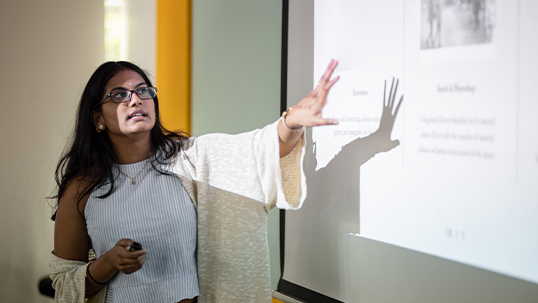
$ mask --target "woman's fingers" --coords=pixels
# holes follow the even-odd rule
[[[124,247],[126,247],[130,246],[133,241],[132,239],[122,238],[124,239],[119,240],[116,244],[116,245]]]
[[[327,96],[330,90],[334,84],[338,81],[340,77],[339,76],[329,81],[324,81],[323,84],[320,81],[320,85],[313,91],[317,91],[317,94],[313,95],[313,96],[320,105],[322,109],[324,107],[327,101]],[[331,73],[332,75],[332,70]]]
[[[312,126],[330,125],[333,125],[338,124],[338,120],[332,119],[318,118],[314,118],[312,122]]]
[[[134,259],[127,258],[123,258],[123,259],[119,261],[119,266],[128,266],[133,265],[140,264],[140,260],[138,258]]]
[[[320,96],[324,97],[327,93],[327,92],[336,82],[339,78],[340,77],[334,78],[336,79],[330,80],[330,79],[338,63],[336,60],[332,59],[331,58],[331,62],[318,83],[318,85],[306,96],[309,97],[314,98]]]
[[[331,59],[331,61],[329,65],[321,78],[318,86],[324,87],[329,80],[337,65],[338,65],[338,61]]]
[[[143,264],[145,263],[147,251],[146,249],[142,249],[142,250],[134,252],[128,252],[128,257],[120,259],[119,270],[122,272],[128,274],[132,273],[142,268]]]
[[[137,259],[142,256],[146,255],[149,252],[144,248],[138,251],[131,252],[127,251],[128,255],[127,254],[126,258],[131,259]]]
[[[121,239],[116,243],[116,247],[112,249],[113,256],[113,263],[115,268],[124,273],[131,273],[136,271],[140,269],[144,263],[148,252],[145,248],[141,249],[142,250],[132,252],[125,249],[126,247],[130,246],[133,240],[129,239]]]
[[[318,84],[300,103],[293,107],[295,109],[289,117],[287,122],[293,125],[311,126],[324,125],[331,125],[339,123],[332,119],[325,119],[321,118],[321,112],[327,101],[328,92],[339,79],[338,77],[331,79],[333,73],[338,64],[336,60],[332,59],[329,65],[325,71]]]
[[[332,80],[326,85],[324,89],[327,91],[329,91],[332,87],[340,78],[340,76],[337,76],[336,78]]]
[[[127,274],[130,274],[137,271],[141,269],[142,265],[138,264],[130,264],[132,265],[127,265],[121,266],[120,272]]]

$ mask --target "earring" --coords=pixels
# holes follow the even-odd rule
[[[99,124],[98,128],[97,126],[96,129],[98,133],[102,132],[105,128],[106,127],[102,124]]]

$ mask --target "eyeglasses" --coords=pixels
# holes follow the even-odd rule
[[[154,99],[157,95],[157,87],[142,87],[132,90],[117,90],[113,91],[107,95],[105,97],[96,107],[96,108],[101,105],[110,97],[113,103],[121,103],[130,102],[132,97],[133,92],[134,94],[135,92],[139,99],[143,100]]]

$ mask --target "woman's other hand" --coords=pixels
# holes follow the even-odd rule
[[[132,252],[125,249],[130,246],[133,240],[129,239],[120,239],[116,244],[107,254],[107,258],[113,267],[119,271],[125,274],[130,274],[137,271],[141,269],[146,259],[146,256],[148,252],[145,248],[141,249],[142,250]]]

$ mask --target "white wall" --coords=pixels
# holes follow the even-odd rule
[[[237,133],[262,127],[276,120],[280,113],[281,31],[282,1],[222,0],[197,0],[193,2],[192,63],[192,135],[199,135],[211,132]],[[275,289],[280,273],[279,266],[278,210],[270,211],[268,231],[271,261],[272,285]]]
[[[0,302],[51,302],[37,292],[38,279],[48,274],[48,264],[53,246],[53,223],[50,219],[51,209],[46,198],[53,190],[55,185],[53,177],[55,166],[72,128],[78,99],[87,80],[104,58],[103,33],[104,10],[102,1],[40,0],[20,0],[16,1],[2,1],[0,8],[0,86],[0,168]]]
[[[156,25],[157,19],[156,4],[156,0],[126,0],[127,13],[128,41],[128,60],[138,65],[143,69],[150,74],[153,85],[157,87],[156,78]]]
[[[0,71],[0,82],[3,88],[0,99],[0,241],[0,302],[52,302],[38,293],[36,284],[41,277],[48,275],[48,264],[53,245],[53,223],[50,219],[52,202],[45,199],[54,189],[53,173],[60,155],[72,130],[77,103],[84,86],[90,75],[104,59],[103,25],[104,11],[103,1],[37,0],[3,1],[0,7]],[[245,0],[223,1],[195,0],[193,4],[193,133],[197,135],[212,131],[221,131],[235,133],[259,127],[278,119],[280,108],[280,47],[281,1],[251,1]],[[129,58],[154,74],[154,49],[131,48]],[[278,216],[270,215],[270,238],[272,250],[273,281],[278,278]],[[148,32],[154,31],[154,11],[137,16],[145,23],[132,23],[130,27],[140,26]],[[138,1],[130,0],[130,10],[141,5]]]

